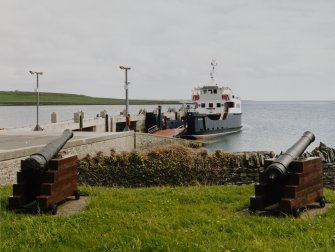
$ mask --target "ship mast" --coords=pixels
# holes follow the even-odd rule
[[[215,59],[214,58],[211,62],[211,64],[212,68],[210,73],[211,83],[213,85],[215,84],[214,75],[215,67],[218,65]]]

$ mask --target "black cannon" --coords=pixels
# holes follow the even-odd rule
[[[265,171],[259,173],[259,182],[255,184],[255,195],[250,198],[249,212],[255,213],[258,210],[264,211],[272,209],[276,204],[281,212],[298,216],[302,209],[315,202],[319,203],[321,208],[325,206],[325,199],[323,195],[323,175],[321,159],[320,157],[299,158],[306,149],[315,139],[315,135],[307,130],[299,140],[276,159],[267,159],[264,163]]]
[[[22,161],[21,168],[22,172],[37,171],[44,171],[48,169],[48,161],[49,161],[56,156],[66,143],[67,141],[73,137],[73,133],[72,130],[65,130],[62,135],[53,141],[47,144],[40,152],[32,154],[30,157]]]
[[[315,139],[315,137],[313,133],[307,130],[299,140],[276,159],[266,168],[265,172],[269,180],[275,180],[281,178],[285,175],[287,174],[290,163],[294,160],[298,158]]]
[[[73,195],[77,200],[81,196],[77,186],[77,170],[78,160],[77,156],[70,156],[57,159],[56,157],[58,153],[63,147],[69,139],[73,138],[73,132],[70,130],[65,130],[62,135],[46,145],[42,150],[37,153],[32,154],[29,158],[21,161],[21,171],[17,173],[17,184],[13,184],[13,195],[9,199],[9,209],[15,210],[24,209],[51,209],[54,214],[57,212],[57,204],[61,202],[66,198]]]

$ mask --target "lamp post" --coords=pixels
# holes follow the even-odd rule
[[[36,125],[34,129],[34,131],[39,131],[43,130],[39,125],[39,75],[43,75],[43,72],[37,72],[29,71],[29,73],[33,75],[36,74],[37,78],[37,90],[36,88],[37,92],[37,121]]]
[[[128,116],[128,108],[129,104],[128,97],[128,86],[130,83],[129,81],[128,83],[127,74],[128,70],[132,69],[130,67],[120,66],[120,69],[125,70],[125,92],[126,98],[125,96],[126,101],[125,99],[126,111],[126,119]],[[128,125],[127,124],[127,118],[126,121],[126,125],[124,129],[124,131],[128,131],[130,130]]]

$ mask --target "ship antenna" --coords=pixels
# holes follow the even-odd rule
[[[214,75],[215,68],[218,64],[217,65],[216,59],[213,59],[211,62],[212,69],[210,73],[210,75],[211,81],[213,85],[215,84]]]

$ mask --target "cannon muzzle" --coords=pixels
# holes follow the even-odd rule
[[[315,137],[313,133],[309,131],[306,131],[300,139],[293,145],[282,154],[271,164],[265,169],[265,173],[268,179],[271,180],[276,180],[286,175],[288,168],[288,167],[292,161],[298,158],[315,139]]]
[[[32,154],[30,157],[22,161],[22,168],[21,166],[22,171],[28,170],[39,171],[47,170],[48,166],[48,161],[49,161],[56,156],[66,143],[67,141],[73,137],[73,133],[72,130],[65,130],[60,137],[59,137],[53,141],[47,144],[40,152]]]

